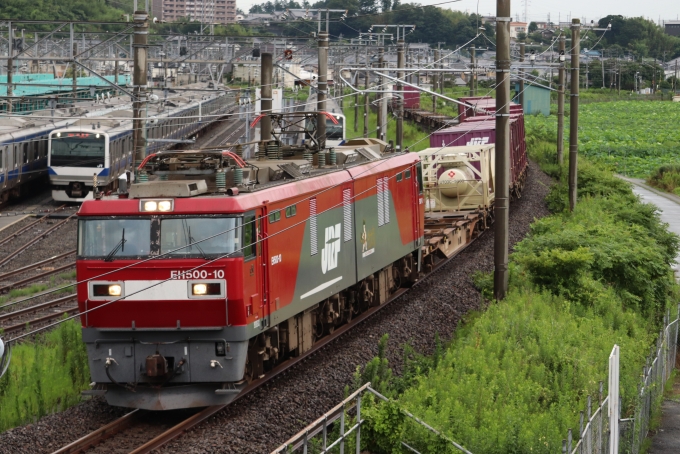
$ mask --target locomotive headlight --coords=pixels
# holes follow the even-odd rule
[[[192,287],[192,294],[197,296],[206,295],[207,293],[207,284],[193,284]]]
[[[144,211],[156,211],[158,206],[157,202],[155,201],[147,201],[145,202],[144,203]]]
[[[171,211],[172,207],[172,205],[170,201],[159,201],[158,204],[158,211],[164,212]]]
[[[90,290],[90,298],[97,300],[104,300],[109,299],[112,297],[119,297],[123,295],[123,288],[122,284],[116,283],[91,283]]]
[[[59,131],[56,135],[57,137],[61,137],[61,133]]]
[[[223,283],[216,280],[215,281],[201,282],[189,281],[189,297],[225,297],[224,287]]]

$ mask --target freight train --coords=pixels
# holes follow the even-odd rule
[[[97,187],[105,191],[118,189],[119,178],[132,170],[133,155],[132,126],[132,109],[129,105],[127,109],[104,112],[95,119],[83,118],[66,127],[53,130],[49,135],[49,152],[47,164],[53,200],[78,203],[92,196],[94,184],[93,175],[97,175]],[[234,96],[218,90],[205,91],[205,84],[186,85],[184,92],[169,90],[171,97],[151,103],[146,122],[147,153],[154,153],[176,145],[176,141],[187,139],[220,118],[236,103]]]
[[[416,153],[394,153],[378,139],[359,139],[322,153],[291,153],[268,146],[252,161],[230,151],[164,151],[150,155],[137,169],[150,180],[108,196],[100,194],[83,203],[78,213],[77,290],[81,322],[94,388],[87,393],[104,395],[110,405],[159,410],[227,404],[246,387],[286,360],[306,354],[317,341],[357,316],[390,300],[401,288],[409,286],[461,251],[489,225],[494,202],[494,145],[432,148]]]

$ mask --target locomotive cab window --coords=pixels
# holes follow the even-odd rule
[[[411,177],[411,170],[409,169],[408,168],[405,172],[405,179],[410,179]]]
[[[257,224],[254,213],[247,213],[243,219],[243,253],[245,260],[253,259],[256,255],[257,249],[257,245],[256,241],[257,237]]]
[[[232,217],[219,217],[175,218],[166,217],[161,219],[161,254],[169,254],[175,256],[218,256],[238,252],[240,248],[240,218]]]
[[[147,219],[138,219],[125,218],[121,219],[87,219],[79,221],[78,234],[78,255],[84,257],[102,257],[113,260],[114,258],[144,256],[149,254],[150,246],[150,230],[151,221]]]

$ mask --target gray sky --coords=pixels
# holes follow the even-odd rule
[[[529,20],[546,21],[549,13],[553,22],[560,20],[565,21],[572,16],[586,19],[588,23],[610,14],[617,14],[630,17],[643,16],[655,20],[676,20],[680,15],[680,0],[652,0],[646,1],[630,0],[512,0],[512,10],[513,18],[520,14],[520,20],[524,20],[524,5],[525,1],[529,2],[527,10]],[[495,15],[496,0],[462,0],[458,2],[441,5],[440,7],[464,11],[476,12],[478,3],[480,14],[488,14]],[[251,5],[263,3],[267,0],[237,0],[237,6],[247,12]],[[433,5],[447,0],[421,0],[417,2],[426,5]],[[413,0],[403,0],[402,3],[409,3]],[[311,4],[315,0],[310,0]]]

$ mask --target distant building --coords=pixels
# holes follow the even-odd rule
[[[510,38],[513,39],[518,39],[519,32],[520,33],[528,33],[528,24],[524,22],[511,22],[510,25]]]
[[[542,114],[546,116],[550,116],[550,90],[541,86],[533,85],[529,82],[526,82],[523,94],[524,103],[523,108],[524,113],[528,115]],[[515,93],[519,93],[520,89],[519,83],[515,83]],[[519,95],[516,95],[512,102],[519,103]]]
[[[676,20],[677,21],[666,21],[665,24],[665,30],[666,34],[673,36],[680,36],[680,21]]]
[[[236,0],[152,0],[152,5],[151,9],[154,16],[168,22],[174,22],[181,18],[186,18],[193,21],[198,21],[203,23],[222,24],[227,24],[235,22],[236,16]]]
[[[544,30],[549,28],[549,23],[547,22],[535,22],[536,25],[538,30]]]

